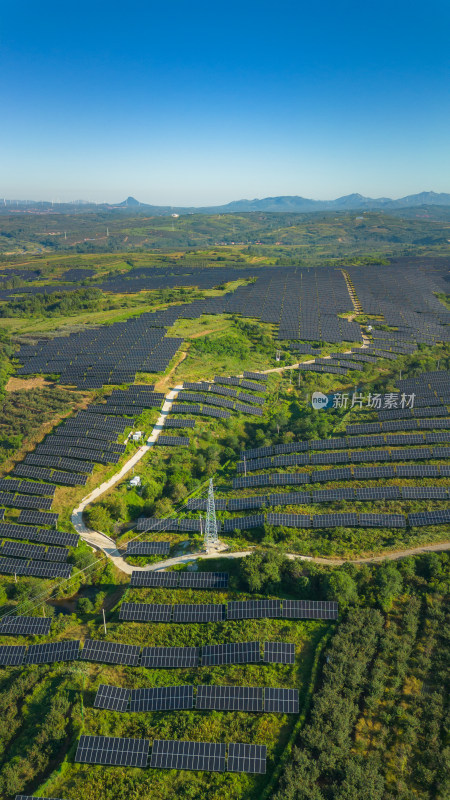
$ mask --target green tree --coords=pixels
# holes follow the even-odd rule
[[[348,606],[357,602],[358,596],[357,584],[347,572],[341,570],[332,572],[328,579],[327,593],[327,597],[338,601],[341,610],[345,610]]]
[[[390,610],[396,597],[400,595],[403,587],[403,583],[401,575],[394,562],[389,562],[382,565],[377,572],[376,581],[379,605],[385,612]]]
[[[113,520],[109,511],[105,506],[98,504],[91,509],[89,513],[89,525],[95,530],[107,533],[111,533],[113,526]]]

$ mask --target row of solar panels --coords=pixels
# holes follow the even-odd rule
[[[53,546],[45,547],[44,545],[30,544],[5,540],[0,540],[0,556],[10,556],[18,558],[32,559],[44,559],[48,561],[52,561],[63,562],[67,561],[68,556],[68,552],[67,548]]]
[[[28,560],[28,555],[21,558],[16,558],[0,557],[0,574],[30,577],[39,577],[49,579],[54,579],[58,578],[65,579],[71,577],[72,567],[70,564],[59,563],[35,560]]]
[[[450,458],[450,447],[442,445],[435,447],[417,447],[377,450],[347,451],[316,453],[311,454],[305,453],[285,455],[274,457],[251,459],[237,464],[237,472],[256,471],[285,466],[294,466],[298,465],[305,466],[322,464],[345,463],[399,461]]]
[[[252,381],[238,377],[229,377],[215,375],[214,382],[219,384],[223,384],[228,386],[239,386],[246,389],[253,390],[260,392],[264,392],[268,389],[265,385],[261,385],[260,381],[262,380],[264,384],[267,377],[262,379],[258,374],[258,382]]]
[[[275,687],[271,688],[247,686],[191,685],[181,685],[130,689],[101,684],[98,688],[94,703],[95,708],[124,713],[128,713],[193,709],[204,710],[286,713],[299,713],[299,693],[297,689]]]
[[[358,527],[368,527],[405,528],[407,524],[411,527],[430,525],[442,525],[450,523],[450,509],[443,509],[430,511],[411,513],[406,516],[399,514],[369,513],[335,513],[315,515],[301,514],[289,514],[269,513],[224,520],[222,529],[225,533],[235,530],[247,530],[261,527],[265,524],[277,526],[300,528]]]
[[[446,429],[450,428],[450,418],[439,418],[435,419],[411,419],[387,421],[372,422],[357,424],[350,424],[346,426],[346,430],[347,434],[367,434],[394,431],[423,430],[433,430]]]
[[[239,498],[215,498],[215,504],[216,510],[222,510],[235,511],[283,505],[309,504],[337,501],[351,501],[364,502],[370,500],[420,500],[424,499],[445,500],[450,499],[449,490],[446,486],[383,486],[379,487],[354,487],[318,490],[311,492],[305,491],[289,492]],[[187,500],[187,510],[206,510],[206,500],[200,499]],[[140,542],[139,545],[154,544],[167,544],[155,542]]]
[[[203,742],[153,739],[149,768],[166,769],[193,770],[223,772],[266,773],[266,746],[254,744]],[[75,757],[75,762],[82,763],[146,768],[148,764],[150,745],[150,740],[113,737],[81,735]],[[226,758],[227,746],[229,754]]]
[[[11,523],[6,523],[0,522],[0,536],[6,537],[10,539],[15,539],[26,540],[38,543],[53,545],[76,547],[79,540],[79,535],[75,534],[28,526]]]
[[[231,601],[226,604],[222,603],[212,604],[170,604],[136,603],[123,602],[120,607],[119,618],[123,621],[193,623],[217,622],[234,620],[268,618],[301,619],[337,619],[338,611],[338,603],[333,601],[264,599],[264,600]],[[145,587],[145,582],[132,584]],[[146,572],[137,574],[145,576]]]
[[[410,465],[391,465],[376,467],[358,467],[352,466],[333,469],[319,470],[311,472],[273,473],[233,478],[233,489],[242,489],[254,487],[276,485],[293,485],[341,480],[362,480],[398,478],[450,477],[450,465],[436,464],[428,465],[412,464]]]
[[[240,455],[241,459],[254,459],[288,454],[303,451],[352,449],[388,445],[394,446],[399,445],[409,445],[434,444],[441,442],[450,442],[450,432],[444,431],[437,433],[432,432],[413,434],[379,434],[363,436],[345,437],[338,437],[326,439],[316,439],[277,445],[268,446],[241,451]]]
[[[204,403],[200,404],[194,404],[179,402],[177,403],[173,403],[170,410],[170,414],[198,414],[200,415],[226,419],[231,416],[229,411],[223,410],[219,408],[211,407]],[[258,416],[262,416],[263,413],[261,408],[252,406],[245,405],[241,403],[235,403],[232,410],[244,413],[251,414]],[[182,396],[179,400],[183,400]]]
[[[264,398],[249,392],[238,392],[237,390],[214,384],[203,382],[198,383],[190,382],[183,383],[183,389],[178,392],[177,399],[196,402],[203,402],[214,405],[222,405],[227,408],[233,408],[236,400],[258,405],[264,405]],[[223,398],[231,398],[233,399],[227,400]],[[218,398],[216,395],[222,395]]]
[[[0,645],[0,666],[19,666],[25,664],[41,664],[77,660],[81,660],[130,666],[140,666],[150,669],[183,668],[193,668],[231,664],[258,663],[270,663],[291,664],[295,663],[295,644],[282,642],[264,642],[263,655],[261,655],[261,643],[257,641],[249,641],[191,647],[144,647],[141,654],[140,646],[98,640],[86,639],[81,650],[79,640],[70,640],[32,645],[27,648],[25,645]]]
[[[136,586],[178,588],[215,589],[227,589],[228,585],[229,577],[228,573],[210,572],[198,572],[200,573],[172,571],[174,572],[162,571],[150,571],[152,570],[138,571],[134,570],[131,577],[130,586]]]

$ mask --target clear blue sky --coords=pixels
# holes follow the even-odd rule
[[[130,194],[147,203],[198,205],[227,202],[233,199],[291,194],[327,200],[353,191],[368,195],[397,197],[423,190],[450,191],[449,0],[397,0],[322,2],[229,0],[225,3],[181,0],[123,3],[94,0],[69,4],[25,2],[4,4],[0,18],[0,76],[1,98],[0,153],[0,198],[121,200]]]

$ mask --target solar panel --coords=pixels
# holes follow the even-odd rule
[[[230,498],[228,501],[227,508],[229,512],[256,508],[260,508],[265,506],[266,502],[266,496],[260,496],[258,497],[234,498]]]
[[[224,589],[228,588],[228,573],[204,572],[195,573],[191,572],[179,572],[179,588],[186,588],[211,589]]]
[[[163,711],[170,710],[191,709],[194,705],[193,686],[189,685],[179,685],[175,686],[135,689],[131,690],[129,712],[135,712]]]
[[[179,623],[195,623],[218,622],[224,619],[225,606],[222,604],[178,604],[173,607],[173,621]]]
[[[289,527],[300,528],[307,528],[311,527],[311,519],[309,515],[303,514],[286,514],[268,513],[266,521],[269,525]]]
[[[61,563],[51,563],[43,561],[30,561],[28,565],[28,575],[37,577],[48,578],[64,578],[66,579],[70,577],[72,570],[72,565]]]
[[[225,771],[225,757],[226,747],[224,743],[166,740],[154,739],[153,744],[150,763],[150,768],[189,770],[216,771]]]
[[[166,541],[136,541],[127,543],[126,555],[153,555],[155,554],[168,555],[170,551],[170,542]]]
[[[339,501],[355,500],[355,490],[352,488],[335,488],[337,489],[323,490],[317,490],[312,493],[312,503],[320,502]]]
[[[358,514],[351,512],[347,513],[323,514],[313,516],[313,527],[335,527],[339,526],[350,527],[358,525]]]
[[[26,650],[26,646],[18,645],[20,646],[12,645],[0,645],[0,666],[17,666],[22,665]]]
[[[266,770],[266,755],[267,749],[265,745],[261,745],[237,743],[230,743],[228,747],[228,752],[227,771],[232,772],[265,774]]]
[[[149,751],[149,741],[144,739],[81,735],[75,757],[75,762],[83,763],[146,768],[147,764]]]
[[[448,491],[447,487],[425,487],[423,486],[413,487],[401,486],[401,492],[403,499],[429,499],[444,500],[448,499]]]
[[[131,689],[123,688],[102,684],[100,684],[94,702],[94,708],[98,708],[103,709],[120,712],[126,712],[131,691]]]
[[[234,601],[228,602],[227,615],[227,620],[259,618],[277,618],[282,616],[281,611],[281,602],[277,599],[266,599],[262,600]]]
[[[196,702],[196,709],[207,710],[261,712],[263,711],[263,689],[260,687],[236,686],[198,685],[197,689]]]
[[[36,796],[24,795],[20,794],[22,795],[16,795],[15,800],[36,800]],[[61,800],[58,798],[48,798],[40,797],[39,800]]]
[[[263,661],[270,663],[274,663],[291,664],[295,663],[295,643],[277,642],[264,642],[264,650]]]
[[[171,578],[160,577],[163,575],[168,575],[177,577],[177,573],[164,573],[161,571],[157,572],[153,570],[133,570],[130,581],[130,587],[153,587],[165,585],[167,586],[171,585],[175,587],[176,583],[175,578],[169,577]]]
[[[201,650],[202,666],[211,666],[224,664],[257,663],[261,661],[260,646],[260,641],[251,641],[247,642],[241,642],[211,645],[204,645]]]
[[[79,640],[64,641],[30,645],[24,659],[24,664],[38,664],[77,660],[79,656],[80,644]]]
[[[264,514],[258,514],[260,515],[255,515],[243,517],[237,517],[224,520],[223,525],[223,531],[226,532],[236,530],[251,530],[263,526],[265,522]]]
[[[356,501],[386,499],[391,500],[401,498],[399,487],[395,486],[384,486],[382,487],[367,487],[355,488]]]
[[[9,615],[0,619],[0,635],[49,635],[51,624],[51,619],[43,617],[11,616]]]
[[[400,465],[396,466],[396,476],[404,478],[416,477],[420,478],[431,477],[440,477],[440,471],[438,465],[417,465],[413,464],[411,465]]]
[[[56,526],[58,518],[58,514],[54,513],[44,512],[29,510],[22,510],[19,515],[18,520],[20,524],[45,525],[52,527]]]
[[[408,515],[408,520],[411,527],[417,526],[436,525],[446,524],[450,523],[450,509],[444,509],[442,510],[435,510],[427,512],[423,512],[413,513]]]
[[[20,559],[8,558],[0,558],[0,574],[21,575],[29,575],[27,562]]]
[[[291,713],[299,714],[299,694],[298,689],[280,688],[272,688],[266,687],[264,691],[264,712],[284,713],[282,714]]]
[[[159,587],[157,586],[172,588],[178,587],[179,579],[177,572],[170,572],[162,570],[158,571],[150,571],[147,572],[147,579],[146,586],[153,587]],[[132,575],[134,575],[136,571],[133,571]]]
[[[168,604],[134,603],[123,602],[120,607],[119,615],[119,619],[123,621],[156,622],[170,622],[172,615],[172,606]]]
[[[149,669],[170,668],[194,668],[199,666],[200,647],[144,647],[142,653],[141,662],[141,666]]]
[[[293,619],[337,619],[338,611],[338,603],[334,601],[300,600],[283,600],[282,617]]]
[[[369,513],[365,514],[361,513],[359,516],[359,525],[366,527],[389,527],[402,528],[406,526],[406,521],[404,515],[394,514],[383,514]]]
[[[350,480],[352,477],[352,471],[350,467],[343,468],[333,469],[313,471],[311,474],[310,479],[311,483],[320,482],[324,482],[338,480]]]
[[[38,558],[44,558],[46,549],[44,545],[38,545],[28,544],[21,542],[4,541],[0,551],[0,556],[9,556],[28,559],[35,557]]]
[[[273,507],[280,505],[295,505],[304,503],[308,504],[312,501],[309,492],[298,492],[291,492],[271,494],[268,497],[268,505]]]
[[[244,371],[243,373],[243,377],[246,378],[253,379],[253,380],[266,382],[268,379],[268,375],[263,373]]]
[[[126,665],[131,666],[137,666],[139,661],[140,651],[140,647],[121,643],[106,641],[86,639],[79,656],[81,660],[93,661],[105,663]]]

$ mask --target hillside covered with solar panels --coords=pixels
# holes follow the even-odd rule
[[[450,262],[443,243],[442,222],[369,213],[362,220],[301,215],[244,215],[227,219],[183,218],[175,231],[169,218],[139,219],[124,246],[120,219],[112,220],[109,246],[91,238],[74,250],[76,221],[67,220],[66,244],[37,254],[12,253],[0,264],[0,695],[3,711],[0,735],[0,797],[5,800],[129,800],[171,800],[176,793],[197,800],[407,800],[441,800],[448,795],[445,756],[447,631],[450,530]],[[39,237],[31,222],[27,247],[36,247]]]

